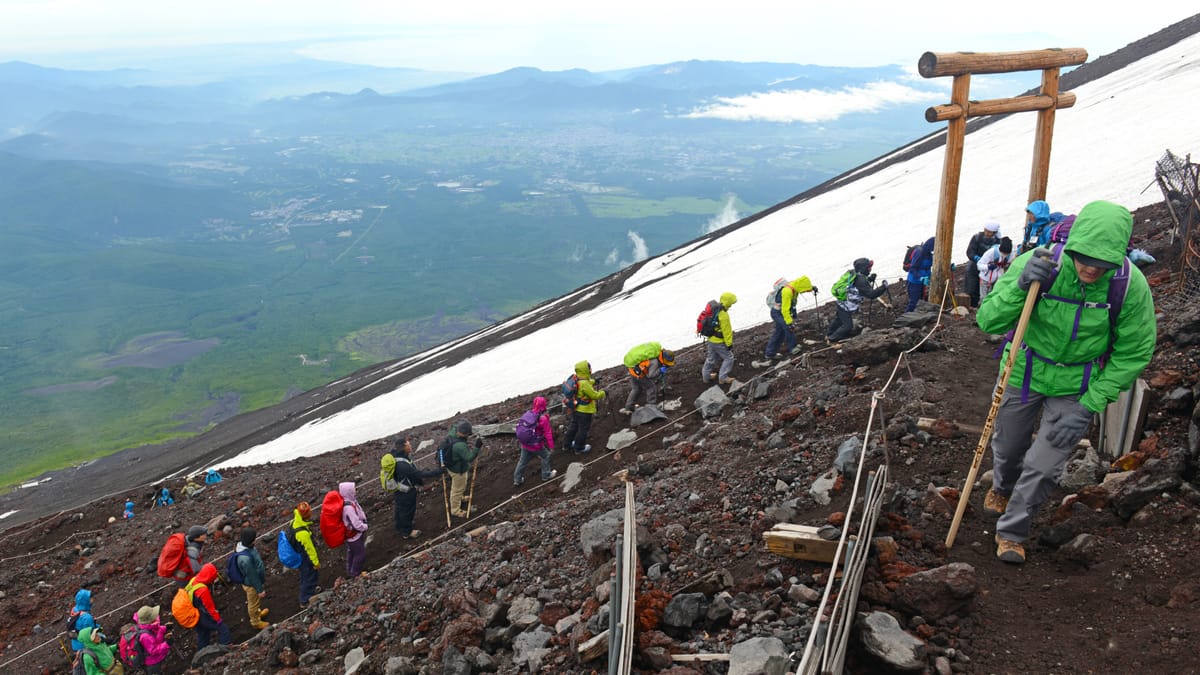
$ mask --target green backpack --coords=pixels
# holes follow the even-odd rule
[[[854,269],[846,271],[834,284],[831,290],[831,294],[836,300],[843,301],[847,300],[849,286],[853,283],[857,274]]]

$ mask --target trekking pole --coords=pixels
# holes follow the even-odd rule
[[[992,403],[983,427],[977,447],[957,505],[955,514],[945,541],[946,548],[952,547],[969,499],[970,493],[984,453],[993,432],[996,415],[1014,367],[1016,356],[1022,345],[1023,337],[1040,290],[1040,282],[1034,281],[1029,288],[1022,311],[1014,333],[1008,356],[994,391]]]
[[[447,525],[447,529],[452,528],[450,510],[449,497],[446,476],[444,471],[441,476],[443,488],[444,507]]]
[[[471,483],[470,490],[468,497],[467,514],[467,518],[470,518],[471,510],[473,506],[473,494],[476,481],[478,461],[478,458],[472,465]]]
[[[817,293],[814,289],[813,293],[814,303],[814,311],[816,315],[819,329],[822,334],[825,334],[825,323],[821,314],[819,302],[817,298]]]

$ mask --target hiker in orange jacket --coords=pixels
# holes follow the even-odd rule
[[[211,585],[218,577],[218,570],[212,563],[205,563],[190,584],[193,588],[192,597],[192,603],[199,613],[199,619],[194,629],[196,633],[197,649],[203,649],[209,645],[212,632],[216,631],[219,644],[227,645],[231,643],[231,635],[228,627],[223,621],[219,612],[215,606],[211,592]]]

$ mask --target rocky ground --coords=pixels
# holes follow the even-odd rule
[[[425,532],[416,542],[400,540],[391,527],[391,503],[378,489],[378,460],[390,444],[383,440],[291,462],[226,471],[224,482],[166,509],[140,507],[133,521],[118,520],[125,494],[102,498],[85,508],[14,526],[0,536],[0,641],[3,672],[67,672],[55,635],[78,587],[91,587],[101,624],[113,633],[142,603],[169,607],[171,591],[148,567],[168,533],[206,522],[216,534],[205,555],[223,567],[234,529],[247,522],[272,542],[259,545],[267,566],[271,628],[257,634],[248,626],[241,589],[218,587],[216,603],[234,629],[235,646],[197,656],[190,632],[177,630],[168,673],[346,673],[403,673],[592,673],[606,669],[605,658],[580,663],[575,647],[606,628],[616,509],[623,507],[622,470],[635,485],[639,534],[637,669],[641,672],[724,673],[726,663],[671,664],[671,654],[753,654],[803,652],[829,566],[769,553],[761,535],[778,521],[812,525],[839,523],[850,507],[851,474],[820,489],[842,443],[867,431],[872,396],[881,391],[866,467],[887,463],[890,479],[862,589],[846,667],[853,672],[1196,672],[1195,643],[1200,618],[1196,466],[1200,432],[1192,431],[1200,312],[1166,280],[1178,266],[1164,206],[1137,213],[1135,242],[1159,258],[1148,268],[1161,314],[1158,353],[1143,377],[1150,383],[1150,408],[1137,452],[1116,468],[1080,452],[1068,484],[1043,510],[1024,566],[1003,565],[993,555],[991,523],[979,510],[986,483],[978,483],[952,549],[942,545],[991,400],[995,344],[967,318],[946,317],[923,347],[893,369],[897,356],[933,327],[892,328],[896,313],[877,305],[862,315],[872,329],[835,350],[815,343],[806,358],[759,371],[751,366],[767,336],[766,325],[737,335],[738,379],[750,382],[719,415],[706,419],[692,408],[704,388],[698,376],[702,347],[683,349],[666,398],[682,402],[667,421],[638,426],[638,442],[616,453],[600,448],[627,420],[616,412],[626,390],[616,369],[600,373],[615,401],[601,406],[592,434],[597,449],[587,456],[556,454],[557,479],[540,485],[534,466],[520,491],[511,486],[516,444],[508,434],[491,435],[479,467],[472,519],[447,531],[440,484],[421,492],[416,524]],[[297,573],[278,564],[272,538],[298,500],[315,502],[340,480],[356,480],[371,523],[367,578],[346,581],[343,550],[322,550],[321,595],[303,612],[296,600]],[[528,402],[524,396],[464,414],[477,424],[513,422]],[[801,337],[816,339],[831,310],[801,319]],[[445,421],[410,431],[417,440],[439,438]],[[919,417],[938,420],[928,432],[917,427]],[[417,453],[419,465],[433,461],[427,448]]]

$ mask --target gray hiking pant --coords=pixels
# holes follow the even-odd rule
[[[1055,447],[1046,439],[1047,433],[1066,410],[1073,409],[1077,396],[1049,397],[1030,390],[1027,403],[1022,403],[1020,386],[1014,387],[1010,384],[1003,395],[995,422],[995,430],[991,440],[993,459],[993,489],[999,494],[1010,497],[1007,508],[997,522],[996,533],[1006,539],[1023,543],[1029,536],[1032,522],[1039,508],[1055,488],[1066,464],[1081,437],[1071,438],[1066,445]],[[1036,419],[1040,413],[1042,418],[1036,439],[1032,438]]]
[[[710,382],[710,377],[719,362],[718,381],[726,379],[729,375],[734,364],[734,355],[731,349],[723,343],[715,343],[710,341],[706,343],[706,359],[702,367],[702,380],[706,383]]]
[[[626,402],[626,409],[632,411],[643,393],[645,394],[645,403],[653,406],[657,400],[657,392],[659,384],[659,377],[646,377],[630,377],[631,389]]]

